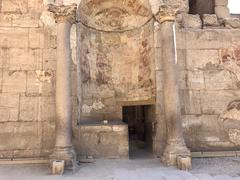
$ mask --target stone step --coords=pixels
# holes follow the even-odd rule
[[[201,180],[215,180],[215,178],[208,174],[195,174],[195,176],[196,176]]]

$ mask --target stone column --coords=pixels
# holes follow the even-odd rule
[[[217,15],[217,17],[221,19],[230,18],[230,12],[228,6],[228,0],[215,0],[215,6],[214,10],[216,15]]]
[[[189,169],[191,166],[190,152],[186,146],[183,136],[182,122],[181,115],[180,100],[179,100],[178,69],[176,46],[175,25],[175,16],[177,9],[170,7],[162,6],[157,16],[156,15],[156,19],[161,25],[161,29],[162,55],[163,67],[164,73],[163,78],[164,78],[163,82],[164,100],[165,117],[167,126],[167,138],[166,145],[162,159],[163,163],[168,166],[177,165],[181,169]],[[183,161],[188,161],[188,163],[184,163]]]
[[[66,6],[60,5],[62,6],[49,5],[49,11],[54,13],[55,18],[57,25],[57,57],[56,80],[56,139],[54,151],[50,157],[50,162],[52,163],[55,161],[64,160],[65,164],[65,169],[69,169],[73,167],[76,156],[72,143],[72,115],[71,84],[71,61],[70,37],[71,25],[75,22],[77,5],[72,5]]]

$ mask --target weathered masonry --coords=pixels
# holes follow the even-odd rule
[[[160,157],[165,165],[175,165],[183,169],[190,168],[191,152],[218,151],[236,151],[240,149],[240,17],[229,13],[227,0],[118,0],[70,0],[66,1],[18,0],[0,0],[0,155],[0,159],[35,158],[46,158],[53,162],[57,160],[64,160],[67,167],[71,167],[77,158],[123,158],[134,157],[137,151],[144,149],[154,157]]]

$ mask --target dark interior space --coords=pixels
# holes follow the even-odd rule
[[[128,124],[129,132],[129,156],[131,159],[142,158],[149,158],[152,156],[151,149],[151,144],[152,134],[148,117],[147,116],[147,111],[149,106],[126,106],[124,107],[123,108],[123,121]]]
[[[214,14],[214,0],[189,0],[189,14],[197,14],[201,15],[206,14]]]

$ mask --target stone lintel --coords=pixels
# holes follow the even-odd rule
[[[76,22],[76,16],[77,4],[67,5],[62,5],[58,6],[53,4],[49,4],[48,7],[48,11],[49,11],[53,13],[54,13],[54,17],[57,24],[58,23],[69,22],[73,24],[74,23]]]

